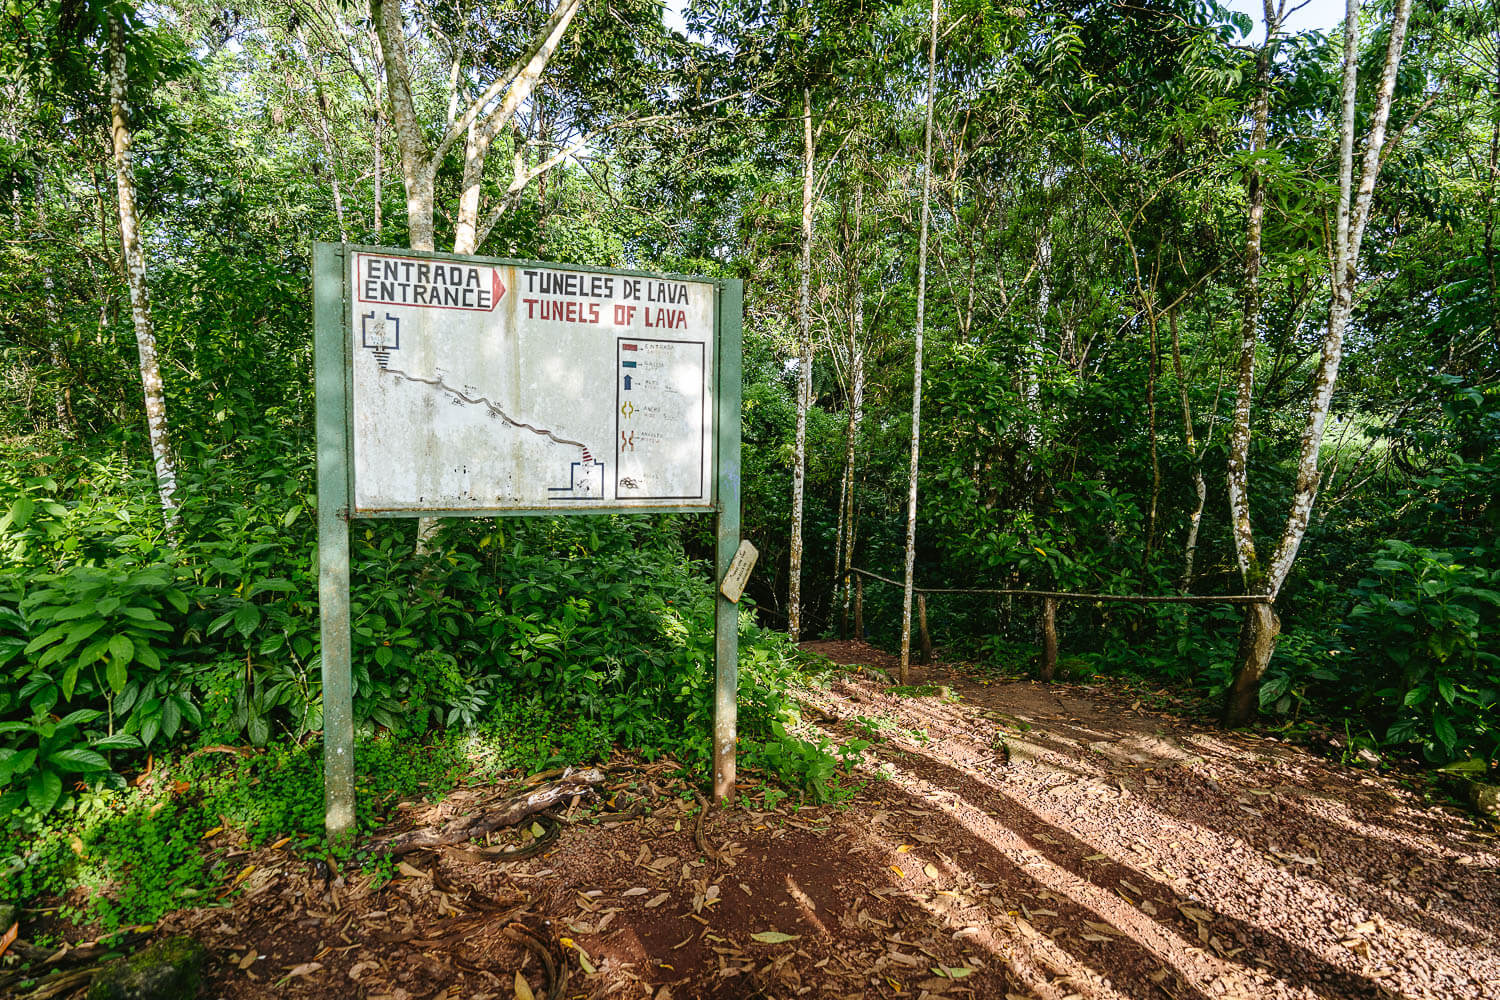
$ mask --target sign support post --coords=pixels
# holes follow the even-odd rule
[[[354,830],[354,756],[350,624],[350,565],[348,535],[349,485],[349,451],[347,433],[348,377],[344,300],[345,253],[340,245],[314,244],[314,296],[318,521],[318,543],[325,798],[325,826],[330,838],[348,837]]]
[[[624,513],[715,513],[712,782],[716,801],[733,802],[736,779],[738,608],[721,587],[740,545],[742,281],[317,243],[313,244],[319,580],[326,829],[331,839],[348,838],[356,830],[349,528],[350,517],[493,516]],[[748,565],[736,576],[738,596]]]
[[[723,806],[731,803],[735,795],[737,746],[738,626],[738,605],[727,598],[718,586],[729,570],[740,541],[741,519],[740,451],[741,447],[741,386],[742,282],[736,279],[720,281],[717,322],[718,335],[717,398],[717,520],[714,588],[715,598],[715,682],[713,752],[713,796]]]

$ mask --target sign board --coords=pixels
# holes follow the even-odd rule
[[[671,512],[714,512],[718,523],[714,582],[729,574],[740,539],[740,358],[742,286],[736,281],[317,243],[313,248],[326,827],[333,836],[350,832],[354,817],[348,522],[349,518]],[[722,592],[715,608],[714,795],[722,802],[734,795],[738,611]]]
[[[721,594],[732,603],[736,603],[740,600],[749,576],[759,555],[758,551],[748,539],[741,542],[731,562],[730,568],[724,577],[720,587]]]
[[[352,385],[352,512],[361,516],[578,508],[609,510],[663,506],[704,509],[713,507],[717,283],[709,280],[582,271],[555,265],[511,264],[355,250],[347,254]]]

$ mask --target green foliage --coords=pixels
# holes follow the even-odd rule
[[[28,811],[0,840],[0,902],[24,903],[41,896],[62,896],[78,886],[90,889],[86,903],[65,905],[62,915],[78,922],[98,921],[105,929],[154,921],[174,907],[210,901],[232,890],[242,866],[216,856],[204,836],[226,826],[258,848],[288,837],[289,849],[324,852],[321,745],[282,742],[247,757],[215,752],[163,760],[139,786],[89,792],[74,798],[50,818]],[[536,700],[513,697],[480,728],[442,730],[421,741],[386,734],[360,740],[356,745],[357,831],[363,835],[378,826],[400,800],[443,793],[456,781],[494,781],[547,768],[599,761],[610,751],[609,733],[586,721],[563,722]]]
[[[1492,566],[1494,553],[1475,548],[1462,563],[1454,553],[1426,549],[1392,539],[1376,552],[1367,576],[1360,580],[1347,627],[1349,650],[1369,670],[1368,690],[1385,705],[1391,718],[1384,740],[1391,744],[1418,743],[1429,760],[1442,764],[1470,756],[1493,760],[1500,756],[1500,732],[1496,714],[1500,696],[1500,567]]]

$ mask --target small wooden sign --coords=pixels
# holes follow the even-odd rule
[[[741,598],[744,587],[758,557],[758,550],[747,540],[742,540],[734,556],[720,588],[721,592],[730,602],[737,603]]]

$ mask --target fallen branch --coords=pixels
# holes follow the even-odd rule
[[[710,848],[707,842],[704,831],[704,824],[709,808],[709,804],[701,794],[695,791],[694,796],[699,807],[694,830],[694,838],[697,846],[711,864],[717,865],[720,859],[718,853]]]
[[[506,927],[504,933],[507,938],[531,951],[541,962],[547,979],[547,984],[542,995],[544,1000],[560,1000],[566,988],[568,976],[568,968],[565,957],[561,961],[552,954],[552,950],[542,936],[520,921],[512,921]]]
[[[595,767],[578,773],[566,774],[558,781],[503,800],[476,813],[460,817],[438,827],[427,827],[371,842],[367,848],[374,853],[398,855],[421,849],[458,844],[517,823],[560,802],[592,792],[593,788],[606,780],[605,773]]]

